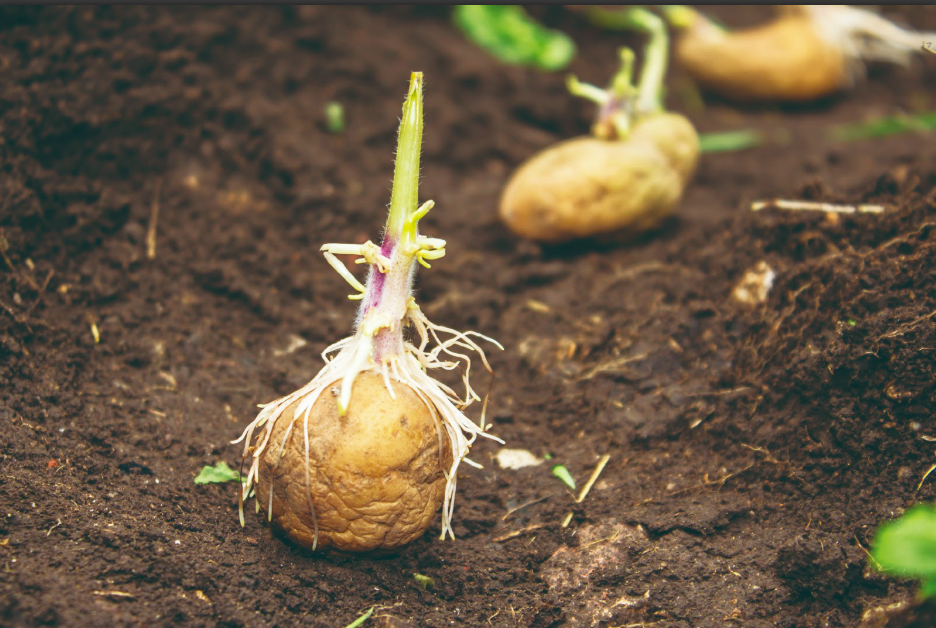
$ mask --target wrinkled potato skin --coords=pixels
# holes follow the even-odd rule
[[[730,32],[722,36],[690,28],[675,44],[675,58],[702,87],[739,102],[806,102],[831,94],[848,83],[848,69],[846,59],[842,52],[821,38],[809,17],[791,13],[761,26]]]
[[[442,464],[447,469],[452,461],[449,441],[428,408],[408,386],[393,381],[396,400],[391,398],[380,375],[369,371],[357,376],[346,417],[338,417],[337,382],[328,387],[312,407],[308,422],[311,489],[319,529],[318,548],[350,552],[387,552],[413,541],[425,532],[442,503],[445,485]],[[266,517],[271,481],[273,477],[273,514],[271,523],[295,543],[308,548],[313,547],[314,529],[307,496],[304,421],[300,415],[287,441],[286,454],[275,467],[282,442],[297,404],[291,405],[277,421],[261,462],[257,492],[262,514]],[[445,450],[440,457],[440,444]]]
[[[500,217],[510,229],[520,236],[544,242],[553,243],[596,236],[628,236],[654,228],[672,213],[681,198],[683,189],[695,170],[699,149],[697,133],[689,121],[677,114],[661,113],[640,121],[625,141],[610,141],[587,137],[576,138],[559,143],[534,156],[518,169],[504,190],[500,205]]]

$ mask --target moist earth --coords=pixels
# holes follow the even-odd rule
[[[936,480],[922,481],[936,453],[936,142],[918,132],[847,144],[829,138],[834,125],[935,108],[936,56],[923,55],[906,68],[872,66],[853,90],[808,106],[739,108],[707,95],[702,108],[678,67],[670,73],[668,103],[704,131],[761,128],[772,141],[749,151],[705,155],[675,218],[654,233],[626,243],[543,247],[514,237],[497,219],[497,199],[513,169],[539,149],[588,131],[593,109],[566,94],[563,74],[504,66],[466,40],[451,26],[449,7],[0,7],[0,423],[0,625],[9,626],[345,626],[373,606],[365,626],[936,626],[934,609],[914,602],[915,583],[878,575],[866,556],[876,526],[936,494]],[[496,376],[475,371],[475,387],[490,394],[487,418],[507,444],[552,460],[513,471],[497,465],[497,445],[481,441],[470,453],[483,469],[461,465],[452,541],[439,541],[438,519],[426,535],[389,558],[312,553],[283,541],[253,511],[238,525],[236,484],[196,485],[192,480],[205,464],[240,465],[240,447],[231,444],[263,404],[301,387],[322,367],[321,350],[350,333],[355,311],[345,283],[321,258],[320,244],[378,239],[385,215],[400,108],[411,70],[426,72],[426,123],[421,197],[438,203],[422,224],[427,234],[448,239],[448,255],[418,274],[419,303],[435,323],[497,337],[507,350],[488,352]],[[537,18],[570,34],[580,47],[570,70],[586,81],[603,85],[616,69],[616,47],[639,39],[593,27],[578,13],[556,6],[530,9]],[[752,201],[774,197],[883,205],[884,212],[844,215],[749,208]],[[581,485],[605,453],[611,461],[582,502],[549,472],[562,463]],[[933,7],[886,7],[885,14],[919,30],[936,30]],[[768,7],[717,7],[712,13],[733,27],[768,18]],[[330,100],[343,104],[348,126],[340,133],[326,132],[322,111]],[[753,295],[768,269],[776,275],[764,300],[737,299],[739,283]]]

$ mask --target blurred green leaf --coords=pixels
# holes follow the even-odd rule
[[[924,581],[920,588],[919,595],[924,598],[936,597],[936,578],[935,578]]]
[[[743,129],[741,130],[710,133],[699,135],[700,148],[700,152],[707,153],[727,152],[741,150],[758,146],[764,142],[764,137],[759,131],[752,129]]]
[[[572,490],[576,489],[576,483],[570,472],[562,465],[555,465],[552,469],[552,474],[556,477]]]
[[[224,461],[220,461],[214,467],[205,465],[193,481],[197,484],[222,483],[240,479],[240,475],[238,471],[231,469]]]
[[[866,122],[837,126],[831,132],[832,139],[839,141],[853,141],[878,138],[913,131],[928,131],[936,129],[936,111],[932,111],[913,116],[904,115],[890,116]]]
[[[335,101],[331,101],[326,104],[324,112],[326,127],[329,132],[334,133],[339,133],[345,129],[344,109],[341,104]]]
[[[565,68],[575,56],[576,50],[574,42],[562,32],[544,27],[532,19],[523,8],[515,5],[490,6],[486,5],[456,5],[453,15],[453,22],[470,40],[507,64],[534,66],[544,70],[555,71]]]
[[[877,530],[872,547],[871,555],[879,568],[885,572],[924,580],[924,589],[933,593],[936,582],[936,509],[933,505],[922,504],[912,507],[899,518],[881,525]]]

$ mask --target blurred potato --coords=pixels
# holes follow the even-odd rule
[[[508,183],[502,196],[499,211],[501,219],[517,235],[539,241],[553,243],[608,234],[621,235],[636,234],[656,227],[671,214],[681,199],[684,187],[695,171],[699,150],[698,137],[691,123],[679,114],[661,113],[641,119],[626,140],[604,140],[591,137],[574,138],[547,148],[521,165]]]

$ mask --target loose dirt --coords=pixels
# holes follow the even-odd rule
[[[830,125],[935,107],[936,56],[928,55],[905,69],[874,67],[852,93],[806,107],[739,109],[710,97],[703,111],[693,107],[680,71],[671,73],[669,103],[705,132],[755,126],[787,140],[744,152],[706,156],[676,218],[659,232],[626,244],[542,247],[516,239],[496,219],[497,198],[512,170],[534,151],[588,130],[592,108],[566,95],[563,75],[502,66],[455,32],[446,7],[80,7],[0,7],[0,385],[0,624],[7,626],[342,626],[376,606],[365,626],[856,626],[904,606],[889,625],[934,626],[934,610],[910,605],[915,584],[884,577],[870,569],[866,552],[876,526],[916,501],[936,499],[936,480],[919,481],[936,459],[936,142],[918,133],[843,145],[827,138]],[[194,485],[193,478],[205,464],[240,462],[240,448],[231,445],[262,404],[297,389],[320,369],[322,348],[348,334],[355,310],[346,286],[317,252],[321,243],[375,240],[385,219],[400,104],[412,69],[426,74],[426,122],[422,198],[437,201],[424,230],[449,241],[448,255],[418,276],[422,308],[437,323],[492,335],[507,347],[494,354],[488,418],[507,445],[554,457],[540,466],[501,470],[490,442],[471,451],[483,470],[461,466],[453,542],[438,541],[438,521],[426,536],[391,557],[315,555],[287,544],[251,512],[239,527],[235,485]],[[536,17],[569,33],[581,47],[571,71],[599,85],[615,72],[617,46],[636,39],[596,29],[563,7],[534,8]],[[884,214],[831,215],[749,208],[750,201],[773,197],[883,204]],[[611,461],[582,504],[550,473],[549,466],[561,462],[582,485],[603,453]],[[764,272],[763,261],[776,275],[764,302],[745,304],[731,296],[748,271]],[[929,7],[891,7],[887,13],[920,30],[936,30],[936,12]],[[343,103],[349,125],[340,135],[325,132],[322,111],[331,99]],[[732,26],[769,16],[768,8],[715,9]],[[426,590],[413,574],[433,578]]]

